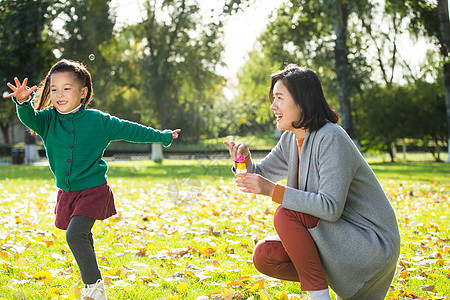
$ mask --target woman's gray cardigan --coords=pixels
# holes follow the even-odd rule
[[[309,230],[318,248],[324,270],[329,286],[343,299],[368,299],[373,300],[384,299],[393,277],[400,250],[400,237],[395,213],[375,175],[346,132],[338,125],[329,122],[317,131],[307,134],[303,144],[299,166],[296,136],[290,131],[285,131],[276,147],[259,163],[249,163],[248,172],[257,173],[275,182],[287,177],[287,185],[282,204],[284,208],[309,214],[321,219],[316,227]]]

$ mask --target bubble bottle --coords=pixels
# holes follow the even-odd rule
[[[236,173],[247,173],[245,161],[245,158],[242,154],[240,157],[236,157],[235,159],[236,167]],[[238,177],[239,179],[239,176]]]

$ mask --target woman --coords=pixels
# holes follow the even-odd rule
[[[254,265],[259,271],[275,278],[300,282],[302,290],[308,291],[311,299],[330,299],[328,285],[343,299],[384,299],[394,275],[400,250],[400,238],[395,213],[375,175],[346,132],[337,124],[338,116],[325,99],[319,78],[314,72],[306,68],[290,64],[285,69],[272,75],[269,95],[278,128],[285,131],[275,148],[259,163],[253,162],[248,148],[245,143],[225,142],[232,157],[246,156],[247,174],[240,174],[236,182],[242,191],[270,196],[273,201],[280,204],[274,215],[274,225],[279,237],[262,240],[256,245],[253,256]],[[287,186],[274,183],[287,177]]]

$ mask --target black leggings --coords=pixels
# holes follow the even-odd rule
[[[98,279],[102,279],[101,273],[99,269],[94,248],[94,243],[91,230],[95,222],[95,219],[82,216],[73,216],[67,229],[66,236],[66,240],[76,260],[79,267],[82,279],[84,284],[92,284],[96,283]]]

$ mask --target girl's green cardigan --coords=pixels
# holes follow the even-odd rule
[[[83,108],[72,114],[62,115],[52,108],[36,111],[31,104],[33,99],[21,104],[17,103],[17,111],[19,118],[23,124],[38,134],[43,139],[51,171],[55,174],[57,188],[67,191],[77,191],[102,185],[106,182],[107,163],[102,159],[104,151],[111,141],[120,140],[141,143],[161,143],[166,147],[170,145],[172,140],[172,130],[161,131],[132,122],[120,119],[97,110]]]

